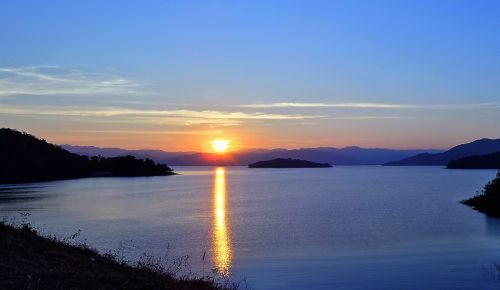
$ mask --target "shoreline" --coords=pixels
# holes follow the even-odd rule
[[[0,281],[2,281],[1,289],[143,289],[222,290],[234,290],[238,288],[236,284],[226,283],[222,285],[212,277],[176,277],[167,271],[150,256],[134,265],[130,265],[118,259],[115,255],[99,253],[85,244],[73,245],[64,240],[42,236],[29,224],[22,224],[17,227],[0,221]]]

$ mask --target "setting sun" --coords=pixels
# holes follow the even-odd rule
[[[213,150],[218,153],[225,153],[228,149],[230,144],[230,140],[222,139],[216,139],[211,142]]]

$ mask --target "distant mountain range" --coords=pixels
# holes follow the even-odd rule
[[[119,148],[103,148],[92,146],[80,146],[66,145],[59,145],[67,151],[81,155],[89,156],[93,156],[114,157],[130,155],[139,158],[144,159],[148,158],[154,160],[155,162],[166,163],[166,161],[177,157],[194,154],[196,152],[168,152],[160,150],[149,149],[139,150],[131,150]]]
[[[402,150],[375,148],[346,147],[344,148],[324,147],[295,149],[255,149],[225,154],[221,154],[190,152],[167,152],[159,150],[129,150],[117,148],[102,148],[91,146],[82,146],[60,145],[65,149],[71,152],[83,155],[91,156],[100,155],[104,157],[111,157],[123,155],[130,155],[140,158],[149,158],[157,162],[175,166],[214,166],[221,165],[225,166],[232,165],[247,165],[251,163],[278,158],[284,158],[303,159],[315,162],[324,163],[326,162],[335,165],[380,165],[391,161],[398,160],[422,153],[426,152],[435,153],[442,152],[442,150],[425,149],[409,150]]]
[[[448,164],[451,161],[474,155],[481,155],[494,153],[500,151],[500,139],[481,139],[472,142],[456,146],[444,152],[438,153],[423,153],[397,161],[389,162],[383,165],[392,166],[416,166],[439,165],[443,166]]]

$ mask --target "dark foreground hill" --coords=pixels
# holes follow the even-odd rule
[[[453,160],[448,163],[447,168],[452,169],[500,169],[500,152],[490,154],[482,155],[476,155],[462,158],[457,160]]]
[[[28,224],[18,228],[0,222],[0,289],[39,289],[43,290],[74,289],[164,289],[197,290],[236,289],[236,286],[221,287],[211,278],[178,279],[163,270],[161,266],[147,260],[140,262],[135,266],[131,266],[117,260],[111,255],[102,255],[85,246],[73,246],[65,242],[40,236]]]
[[[58,146],[49,143],[44,140],[39,139],[29,134],[11,129],[3,128],[0,131],[0,183],[7,183],[30,182],[96,176],[142,176],[165,175],[173,174],[173,171],[167,165],[155,164],[151,159],[137,159],[131,156],[118,157],[110,158],[81,156],[67,151]]]
[[[305,160],[294,159],[286,158],[276,158],[276,159],[264,161],[261,161],[254,163],[248,165],[249,168],[325,168],[332,167],[329,163],[318,163]]]
[[[468,143],[459,145],[448,150],[442,153],[426,153],[420,154],[394,162],[389,162],[383,165],[392,166],[409,166],[446,165],[452,160],[463,158],[468,156],[488,154],[500,151],[500,139],[481,139]]]

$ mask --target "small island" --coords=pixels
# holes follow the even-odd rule
[[[500,171],[496,174],[496,178],[492,180],[485,185],[484,189],[475,196],[469,199],[463,201],[461,202],[471,207],[474,209],[484,213],[490,216],[496,217],[500,217]]]
[[[248,168],[327,168],[332,167],[329,163],[318,163],[310,161],[297,159],[285,158],[277,158],[272,160],[262,161],[256,162],[248,165]]]

